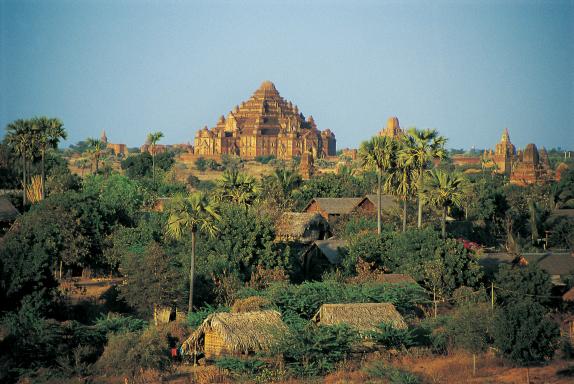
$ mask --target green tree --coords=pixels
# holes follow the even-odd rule
[[[179,299],[181,288],[178,283],[183,280],[180,272],[181,270],[171,257],[164,252],[161,245],[155,242],[151,242],[145,249],[144,254],[132,253],[128,253],[127,257],[121,262],[121,270],[125,277],[126,283],[120,287],[120,295],[126,302],[129,305],[140,313],[146,315],[151,315],[156,307],[171,307]]]
[[[418,180],[418,186],[417,188],[419,196],[418,209],[418,228],[422,227],[422,213],[423,203],[421,196],[423,188],[424,174],[432,165],[432,161],[436,159],[442,159],[446,158],[446,153],[444,146],[446,142],[446,138],[439,136],[438,131],[431,129],[427,129],[419,130],[415,128],[411,128],[408,132],[404,139],[404,147],[400,154],[400,158],[407,165],[416,168],[416,177]]]
[[[149,150],[152,156],[152,178],[155,182],[155,164],[156,146],[160,139],[164,136],[162,132],[158,131],[157,132],[149,133],[147,137],[147,141],[149,144]]]
[[[216,233],[218,229],[215,222],[219,219],[219,214],[216,207],[208,198],[204,193],[198,192],[187,196],[179,194],[170,201],[167,208],[167,212],[169,216],[166,228],[166,235],[176,240],[181,239],[185,231],[190,231],[192,239],[192,247],[190,259],[189,290],[188,313],[191,313],[193,309],[193,295],[195,268],[196,237],[198,230],[212,235]]]
[[[435,169],[430,172],[428,180],[424,187],[422,195],[422,201],[442,210],[441,220],[441,231],[443,239],[446,238],[446,219],[448,209],[453,206],[461,206],[464,195],[464,186],[466,181],[462,175],[453,173],[449,173],[441,170]]]
[[[547,317],[545,307],[523,296],[517,301],[510,302],[507,306],[498,309],[494,321],[493,335],[495,345],[504,356],[515,362],[526,365],[542,362],[552,357],[558,346],[558,341],[560,334],[558,325]]]
[[[8,145],[22,160],[22,171],[23,205],[26,206],[26,196],[27,176],[28,162],[33,159],[35,148],[35,137],[29,120],[19,119],[7,125],[5,140]]]
[[[360,147],[359,152],[363,166],[366,167],[371,167],[377,170],[377,196],[378,200],[377,209],[377,229],[379,235],[381,232],[381,212],[382,206],[381,202],[382,188],[382,182],[383,172],[392,172],[396,166],[399,145],[397,141],[388,137],[375,136],[368,141],[363,142]]]
[[[475,374],[476,368],[476,355],[485,351],[491,345],[492,321],[491,310],[490,305],[484,302],[477,303],[467,303],[460,307],[449,320],[447,325],[449,337],[455,346],[473,353],[473,371]]]
[[[385,185],[385,190],[391,194],[397,196],[399,196],[403,203],[402,222],[402,231],[405,232],[407,225],[407,205],[409,198],[413,196],[416,189],[415,181],[416,183],[416,169],[399,155],[395,166],[388,176]]]
[[[252,205],[256,200],[259,190],[256,180],[251,176],[241,173],[236,168],[232,168],[229,170],[224,171],[222,178],[218,181],[218,188],[215,196],[221,201],[230,201],[245,207],[246,208]]]
[[[552,285],[550,277],[546,272],[533,265],[528,265],[523,267],[506,265],[501,265],[495,276],[494,284],[497,289],[496,292],[497,297],[501,302],[506,303],[518,300],[523,297],[532,297],[533,300],[546,305],[550,300]]]
[[[101,156],[102,152],[105,147],[105,145],[101,140],[93,138],[88,138],[86,141],[89,148],[89,151],[93,160],[95,164],[95,173],[97,174],[99,170],[99,160]]]
[[[32,128],[38,140],[41,159],[42,194],[42,199],[45,198],[45,185],[46,181],[45,172],[45,158],[47,150],[53,148],[57,148],[60,139],[67,139],[67,133],[64,128],[62,121],[56,118],[39,117],[32,119]]]

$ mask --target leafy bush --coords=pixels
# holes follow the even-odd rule
[[[104,374],[130,374],[133,378],[140,370],[150,369],[162,371],[167,370],[170,366],[170,361],[166,342],[155,328],[148,328],[143,333],[135,332],[129,332],[111,335],[102,355],[95,366]]]
[[[273,155],[269,155],[265,156],[256,156],[254,160],[262,164],[268,164],[271,160],[275,159],[275,156]]]
[[[519,301],[511,303],[505,307],[498,309],[495,317],[493,333],[495,345],[504,356],[513,361],[522,364],[538,363],[552,357],[557,348],[560,333],[558,325],[546,317],[546,311],[543,306],[527,298],[523,298]]]
[[[106,315],[101,315],[94,324],[96,329],[106,335],[111,334],[116,334],[130,332],[141,331],[147,326],[147,322],[141,319],[136,318],[113,313],[109,313]]]
[[[203,323],[203,322],[210,314],[218,312],[229,312],[230,308],[221,306],[215,307],[208,304],[205,306],[198,310],[188,313],[188,324],[193,327],[197,327]]]
[[[421,382],[418,376],[410,372],[402,370],[398,368],[392,366],[382,361],[373,361],[365,366],[362,370],[366,373],[372,378],[382,379],[386,379],[389,384],[417,384]]]
[[[386,323],[381,323],[378,330],[369,333],[369,337],[374,341],[386,348],[398,349],[411,347],[417,345],[412,329],[398,329]]]
[[[287,368],[296,376],[314,376],[335,370],[337,363],[345,359],[351,351],[351,346],[358,338],[357,333],[346,325],[322,326],[294,317],[290,317],[286,322],[289,327],[289,331],[280,337],[278,342],[272,349],[272,355],[282,354]]]
[[[243,375],[252,375],[256,374],[268,365],[265,362],[257,359],[249,359],[233,357],[223,357],[216,360],[215,364],[218,368],[223,369],[229,370],[233,373]]]
[[[318,310],[323,303],[344,303],[387,302],[392,303],[401,310],[411,310],[415,304],[424,301],[425,293],[418,285],[408,284],[369,283],[359,284],[342,284],[332,281],[324,282],[305,282],[299,285],[273,284],[261,294],[266,297],[284,313],[292,313],[309,320]]]
[[[510,303],[521,299],[526,296],[533,297],[534,300],[542,304],[549,304],[549,296],[551,295],[552,283],[548,274],[534,265],[528,265],[524,267],[516,267],[508,265],[501,265],[495,277],[495,285],[497,288],[496,293],[497,299],[505,303]]]

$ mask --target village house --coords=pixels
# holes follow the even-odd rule
[[[181,349],[183,354],[198,357],[202,354],[208,359],[224,356],[234,356],[247,355],[259,352],[268,351],[279,335],[287,331],[287,328],[281,319],[281,313],[271,310],[237,313],[229,313],[223,312],[210,314],[203,322],[182,345]]]
[[[341,264],[342,261],[348,250],[348,246],[346,241],[337,239],[330,239],[326,240],[320,240],[314,241],[310,247],[302,254],[301,261],[306,279],[320,279],[324,272],[328,271]]]
[[[276,230],[276,241],[285,242],[295,242],[303,244],[309,244],[316,240],[323,240],[329,235],[329,224],[319,213],[313,212],[284,212],[278,219],[275,226]]]
[[[354,328],[361,333],[363,333],[377,330],[382,322],[396,329],[407,329],[407,325],[404,319],[392,303],[348,303],[346,304],[323,304],[313,318],[313,320],[320,325],[325,325],[346,324]]]
[[[363,199],[359,197],[357,198],[313,198],[303,210],[303,212],[317,212],[327,220],[331,225],[342,215],[347,215],[352,214]]]

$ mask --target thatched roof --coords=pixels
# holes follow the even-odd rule
[[[400,208],[398,203],[397,198],[391,195],[381,195],[381,209],[384,211],[391,211],[396,210]],[[369,194],[364,198],[369,200],[376,207],[378,203],[378,198],[376,194]]]
[[[4,197],[0,197],[0,222],[14,221],[20,214],[19,212],[10,201],[8,198]]]
[[[297,241],[308,242],[318,239],[316,238],[309,238],[311,234],[309,230],[316,228],[324,232],[328,231],[329,224],[318,212],[284,212],[279,218],[276,223],[276,239],[283,241]]]
[[[322,211],[326,212],[328,214],[333,215],[350,214],[358,205],[364,198],[313,198],[308,204],[304,210],[305,212],[314,201],[318,204]]]
[[[324,325],[331,325],[345,323],[355,328],[360,331],[369,331],[376,330],[381,323],[386,323],[397,329],[406,329],[407,325],[402,317],[393,304],[389,303],[353,303],[349,304],[323,304],[313,319]]]
[[[204,337],[206,332],[216,332],[224,341],[227,348],[234,352],[241,353],[252,351],[268,351],[278,335],[287,331],[287,328],[281,319],[281,313],[271,310],[265,311],[259,311],[236,313],[215,313],[208,316],[204,321],[187,340],[183,343],[182,348],[183,353],[190,354],[196,351],[202,351],[204,348]]]
[[[343,253],[347,250],[348,246],[346,240],[332,239],[326,240],[318,240],[313,243],[319,250],[327,259],[331,264],[336,265],[341,263],[343,257]]]

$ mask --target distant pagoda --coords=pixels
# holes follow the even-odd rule
[[[318,130],[312,115],[306,119],[296,106],[282,98],[272,82],[264,81],[249,100],[234,108],[226,117],[222,115],[214,128],[208,129],[207,126],[197,132],[194,144],[194,155],[217,156],[225,154],[236,155],[244,159],[253,159],[259,156],[274,156],[279,159],[291,159],[295,157],[299,157],[308,152],[315,158],[327,157],[336,155],[336,143],[335,134],[328,129],[322,131]]]

